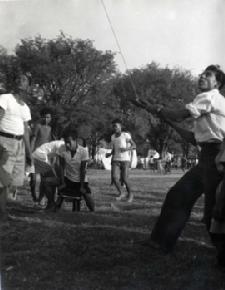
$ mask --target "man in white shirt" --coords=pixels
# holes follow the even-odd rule
[[[204,191],[205,197],[204,215],[207,229],[209,232],[213,208],[215,200],[216,189],[222,177],[216,167],[215,158],[219,151],[222,142],[225,137],[225,98],[219,91],[225,83],[225,76],[221,69],[216,65],[209,65],[199,77],[198,87],[200,92],[191,103],[186,105],[182,110],[172,110],[164,108],[159,105],[150,105],[145,102],[138,100],[137,104],[164,119],[178,122],[188,118],[192,117],[194,121],[194,135],[196,142],[201,148],[199,163],[187,172],[168,192],[162,208],[161,213],[151,233],[151,240],[149,240],[149,245],[160,248],[165,252],[172,251],[180,234],[189,218],[192,208],[195,202]],[[212,242],[216,245],[213,234],[211,236]],[[218,261],[221,265],[221,260],[218,255]],[[225,261],[225,257],[221,259]]]
[[[133,202],[133,195],[131,191],[130,185],[128,181],[128,172],[130,165],[132,156],[131,158],[130,152],[137,147],[136,146],[129,133],[122,131],[122,125],[120,120],[117,119],[112,122],[114,134],[111,137],[112,148],[112,152],[106,154],[106,157],[110,157],[112,154],[112,181],[115,185],[119,195],[119,196],[115,199],[119,201],[126,197],[128,198],[128,202]],[[121,182],[125,184],[127,192],[127,196],[122,193]]]
[[[32,154],[33,159],[35,167],[35,172],[38,173],[44,173],[45,171],[49,171],[49,169],[47,168],[51,167],[51,159],[61,154],[66,150],[65,143],[63,140],[56,140],[46,143],[42,144],[40,147],[36,148],[36,149]]]
[[[63,197],[60,197],[61,194],[71,196],[79,197],[83,197],[89,210],[94,212],[95,205],[94,200],[92,197],[86,173],[87,165],[89,158],[87,147],[80,146],[78,143],[78,139],[76,130],[72,128],[65,129],[64,138],[66,150],[60,154],[61,166],[61,174],[60,178],[61,182],[61,186],[59,188],[59,197],[57,201],[57,208],[60,208],[63,201]]]
[[[65,144],[63,140],[56,140],[43,144],[35,150],[32,154],[34,166],[34,170],[33,174],[41,174],[41,180],[39,188],[39,196],[46,196],[47,200],[47,205],[45,210],[50,210],[55,208],[55,194],[57,185],[59,185],[58,171],[58,162],[57,157],[61,155],[65,150]]]
[[[0,155],[0,214],[4,219],[6,216],[6,205],[7,191],[10,186],[14,186],[15,187],[23,185],[25,173],[25,149],[26,151],[26,159],[29,164],[31,164],[31,152],[29,138],[28,121],[31,121],[31,115],[29,107],[23,102],[23,96],[29,85],[29,80],[27,76],[21,75],[18,80],[18,88],[13,93],[1,94],[0,97],[0,145],[1,149],[4,154]]]

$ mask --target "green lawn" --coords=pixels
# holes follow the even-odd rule
[[[125,202],[115,202],[116,191],[114,187],[110,186],[110,172],[91,169],[89,173],[89,180],[96,202],[96,213],[89,213],[84,205],[81,212],[71,213],[71,204],[65,204],[64,208],[58,213],[47,213],[33,209],[29,193],[25,188],[18,194],[18,203],[9,203],[8,208],[13,219],[1,226],[2,256],[2,285],[3,290],[16,289],[26,290],[33,289],[43,290],[64,289],[84,290],[93,289],[141,289],[194,289],[198,290],[203,289],[225,289],[225,273],[215,267],[215,252],[210,243],[204,226],[201,222],[203,207],[202,199],[198,201],[193,211],[190,221],[187,225],[173,255],[162,255],[157,251],[141,246],[140,241],[147,238],[159,212],[167,190],[182,174],[178,173],[164,176],[155,175],[149,171],[137,170],[132,170],[130,178],[135,197],[133,204],[129,205]]]

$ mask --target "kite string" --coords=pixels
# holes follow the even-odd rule
[[[126,69],[131,85],[132,88],[134,92],[136,100],[140,98],[138,97],[135,85],[130,72],[128,69],[127,63],[123,53],[117,36],[111,20],[109,16],[109,14],[107,10],[103,0],[100,0],[100,1],[105,12],[106,17],[108,21],[110,27],[113,35],[115,39],[116,44],[119,50],[121,57]]]

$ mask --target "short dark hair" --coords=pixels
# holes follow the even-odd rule
[[[83,147],[87,147],[87,142],[85,138],[81,137],[78,136],[78,138],[82,141],[82,145]]]
[[[40,112],[40,116],[42,117],[48,114],[51,114],[52,116],[52,109],[48,107],[43,107],[45,108],[42,108]]]
[[[72,137],[73,141],[74,140],[78,138],[78,135],[77,130],[74,126],[70,125],[67,127],[66,127],[63,133],[62,137],[65,139],[69,137]]]
[[[112,123],[113,124],[122,124],[122,123],[121,119],[117,118],[113,120]]]
[[[204,70],[209,70],[214,72],[216,76],[216,80],[220,83],[219,89],[222,89],[223,85],[224,87],[225,81],[225,75],[223,71],[221,69],[219,65],[210,65]]]
[[[22,77],[26,78],[29,84],[30,87],[32,83],[32,76],[30,72],[27,72],[23,73],[21,72],[19,73],[14,76],[15,80],[15,84],[16,82],[17,86],[20,81]]]

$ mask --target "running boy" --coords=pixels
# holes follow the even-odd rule
[[[130,185],[128,181],[128,172],[130,167],[131,159],[131,151],[137,147],[132,139],[130,134],[122,131],[122,125],[120,120],[116,118],[112,123],[114,133],[111,137],[112,148],[112,152],[106,154],[106,157],[110,157],[112,154],[112,182],[114,183],[119,194],[115,199],[119,201],[126,197],[128,202],[133,202],[133,195],[131,191]],[[121,183],[125,185],[127,191],[127,195],[123,194],[122,191]]]

